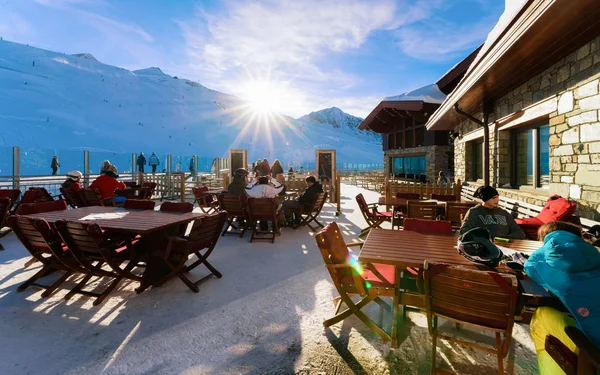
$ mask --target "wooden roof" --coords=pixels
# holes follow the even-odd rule
[[[394,124],[402,124],[406,119],[410,119],[414,118],[414,120],[421,123],[426,122],[431,114],[438,108],[438,104],[425,103],[421,101],[382,101],[359,125],[360,130],[368,129],[378,133],[387,133],[393,129]]]
[[[565,56],[574,51],[600,34],[600,7],[597,0],[540,0],[528,2],[500,34],[485,53],[475,61],[474,65],[427,123],[427,130],[439,130],[450,129],[462,119],[452,109],[456,104],[465,112],[475,114],[480,111],[484,102],[493,102],[539,73],[550,67]]]

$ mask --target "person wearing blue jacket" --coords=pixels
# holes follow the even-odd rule
[[[530,327],[537,354],[540,374],[565,374],[545,350],[544,345],[547,334],[554,336],[574,352],[578,351],[576,346],[564,332],[565,326],[577,326],[595,346],[600,347],[600,250],[582,239],[580,228],[574,224],[563,222],[552,222],[539,227],[538,238],[544,242],[543,246],[534,252],[524,265],[526,274],[536,282],[561,300],[572,316],[568,316],[555,309],[546,306],[540,307],[535,311]]]

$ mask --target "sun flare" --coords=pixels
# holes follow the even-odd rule
[[[243,92],[245,93],[244,98],[247,100],[252,111],[262,114],[276,112],[280,111],[281,106],[284,93],[282,89],[272,82],[264,81],[252,81],[244,85]]]

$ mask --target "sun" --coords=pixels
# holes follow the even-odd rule
[[[247,100],[251,110],[259,114],[266,114],[274,112],[279,112],[281,109],[282,99],[285,94],[282,88],[278,86],[275,82],[265,81],[250,81],[243,85],[242,92],[244,93],[243,98]]]

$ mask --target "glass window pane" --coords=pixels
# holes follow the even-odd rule
[[[533,130],[527,130],[529,131],[518,133],[516,135],[516,148],[515,146],[516,153],[515,157],[516,165],[516,181],[517,185],[533,185],[533,134]]]
[[[549,177],[550,173],[549,162],[549,139],[550,137],[549,126],[544,126],[539,128],[539,147],[540,153],[539,157],[540,163],[540,181],[538,181],[538,184],[543,187],[549,187]]]
[[[483,169],[483,142],[476,142],[478,141],[472,143],[473,163],[473,180],[483,179],[482,173]]]
[[[426,174],[426,158],[425,156],[421,156],[419,159],[420,169],[420,174]]]

